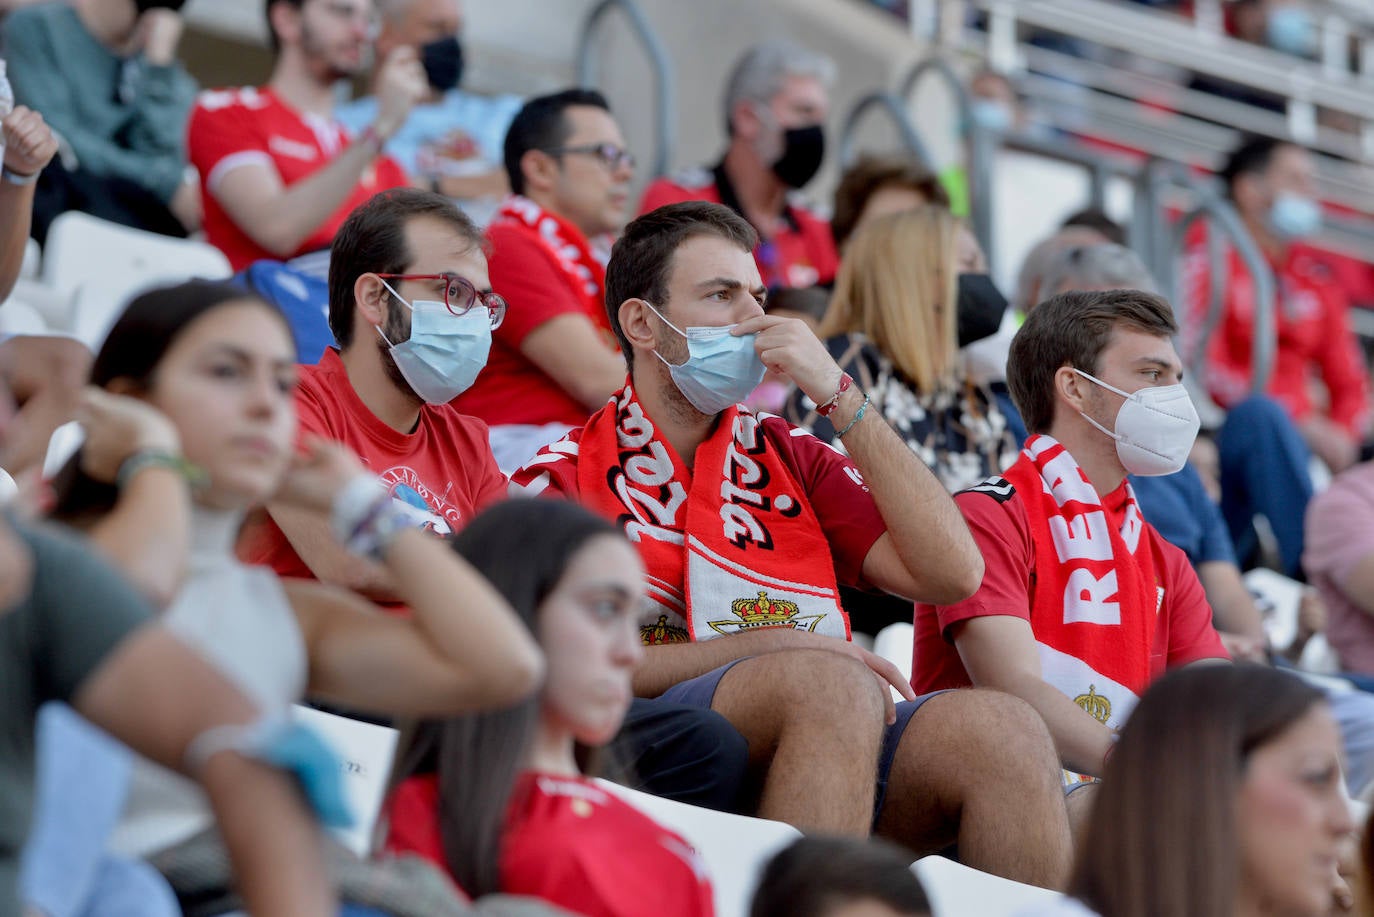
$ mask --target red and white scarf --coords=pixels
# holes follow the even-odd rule
[[[767,627],[790,627],[849,640],[849,621],[840,604],[829,544],[799,482],[767,439],[758,416],[736,405],[722,412],[713,433],[698,447],[692,471],[658,432],[628,385],[590,419],[577,444],[577,483],[582,504],[619,523],[638,548],[648,571],[653,609],[641,631],[646,644],[703,640]]]
[[[1153,644],[1164,593],[1156,578],[1152,544],[1129,482],[1124,484],[1126,501],[1117,523],[1072,455],[1052,437],[1037,434],[1027,440],[1019,458],[1004,475],[1024,501],[1035,553],[1035,575],[1032,599],[1032,625],[1040,653],[1043,677],[1103,723],[1119,729],[1151,677]]]
[[[585,235],[575,226],[558,215],[548,212],[527,197],[511,195],[492,218],[491,225],[509,227],[526,233],[548,251],[567,278],[571,289],[580,296],[584,309],[600,326],[609,331],[609,322],[603,302],[605,279],[605,263],[597,257]]]

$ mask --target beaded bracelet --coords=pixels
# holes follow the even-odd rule
[[[138,473],[148,468],[157,467],[167,468],[181,475],[193,489],[205,486],[208,482],[208,476],[203,469],[179,455],[161,449],[144,449],[133,453],[120,464],[116,474],[116,486],[122,491]]]
[[[867,408],[871,402],[870,396],[866,392],[863,401],[851,421],[841,430],[836,435],[836,439],[842,439],[864,416]]]

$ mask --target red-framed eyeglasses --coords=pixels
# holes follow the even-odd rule
[[[479,300],[489,315],[491,327],[494,330],[502,324],[508,306],[503,297],[493,292],[479,292],[469,280],[452,274],[402,274],[380,273],[375,275],[385,280],[408,281],[446,281],[444,288],[444,304],[450,313],[456,316],[464,315],[474,307]]]

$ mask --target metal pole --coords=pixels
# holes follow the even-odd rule
[[[610,12],[618,8],[627,17],[633,33],[647,52],[655,77],[655,148],[652,160],[652,179],[668,172],[669,157],[675,145],[676,114],[675,97],[675,83],[671,60],[666,49],[641,8],[634,0],[601,0],[588,14],[582,26],[575,57],[578,84],[582,86],[596,85],[593,47],[596,30]]]

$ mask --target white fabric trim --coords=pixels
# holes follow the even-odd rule
[[[272,158],[266,153],[260,150],[246,150],[230,154],[219,160],[211,170],[206,181],[207,189],[218,198],[218,186],[223,179],[224,175],[236,168],[246,165],[260,163],[276,168]]]

